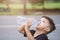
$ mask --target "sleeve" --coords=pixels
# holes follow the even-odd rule
[[[34,36],[35,30],[30,30],[30,31],[32,35],[33,36]],[[27,37],[25,30],[24,32],[24,37]]]

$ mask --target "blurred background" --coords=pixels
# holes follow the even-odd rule
[[[53,32],[49,34],[48,33],[48,38],[51,40],[60,40],[60,0],[0,0],[0,40],[28,40],[26,36],[25,38],[21,33],[20,34],[17,30],[20,25],[17,23],[17,19],[18,20],[23,20],[23,18],[22,19],[18,19],[18,15],[20,17],[23,17],[34,18],[37,20],[40,20],[41,16],[45,15],[51,17],[54,21],[56,25],[56,30]],[[32,26],[31,29],[34,29]],[[19,22],[21,23],[23,22]],[[36,22],[36,24],[37,24],[37,23]]]
[[[34,0],[0,0],[0,15],[39,15],[44,14],[42,15],[46,14],[50,14],[48,15],[53,14],[60,14],[60,0],[36,0],[38,1]]]

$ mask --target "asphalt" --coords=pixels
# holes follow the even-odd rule
[[[28,40],[26,36],[25,38],[21,33],[20,34],[17,30],[19,26],[17,23],[17,19],[18,21],[17,16],[0,16],[0,40]],[[48,38],[51,40],[60,40],[60,15],[47,15],[49,16],[53,19],[56,25],[56,30],[53,32],[49,34],[48,33]],[[42,17],[40,16],[22,16],[25,17],[33,17],[37,19],[38,20]],[[33,28],[32,27],[32,29],[33,29]]]

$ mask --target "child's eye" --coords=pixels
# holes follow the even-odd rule
[[[42,22],[45,23],[45,21]]]

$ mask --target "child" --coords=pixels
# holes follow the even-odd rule
[[[23,35],[28,37],[28,40],[48,40],[47,34],[48,34],[55,30],[55,28],[56,30],[55,25],[52,19],[46,16],[42,16],[40,23],[40,24],[37,25],[36,30],[29,30],[32,24],[32,22],[28,20],[27,20],[26,24],[19,27],[18,30],[20,33],[25,34]]]

